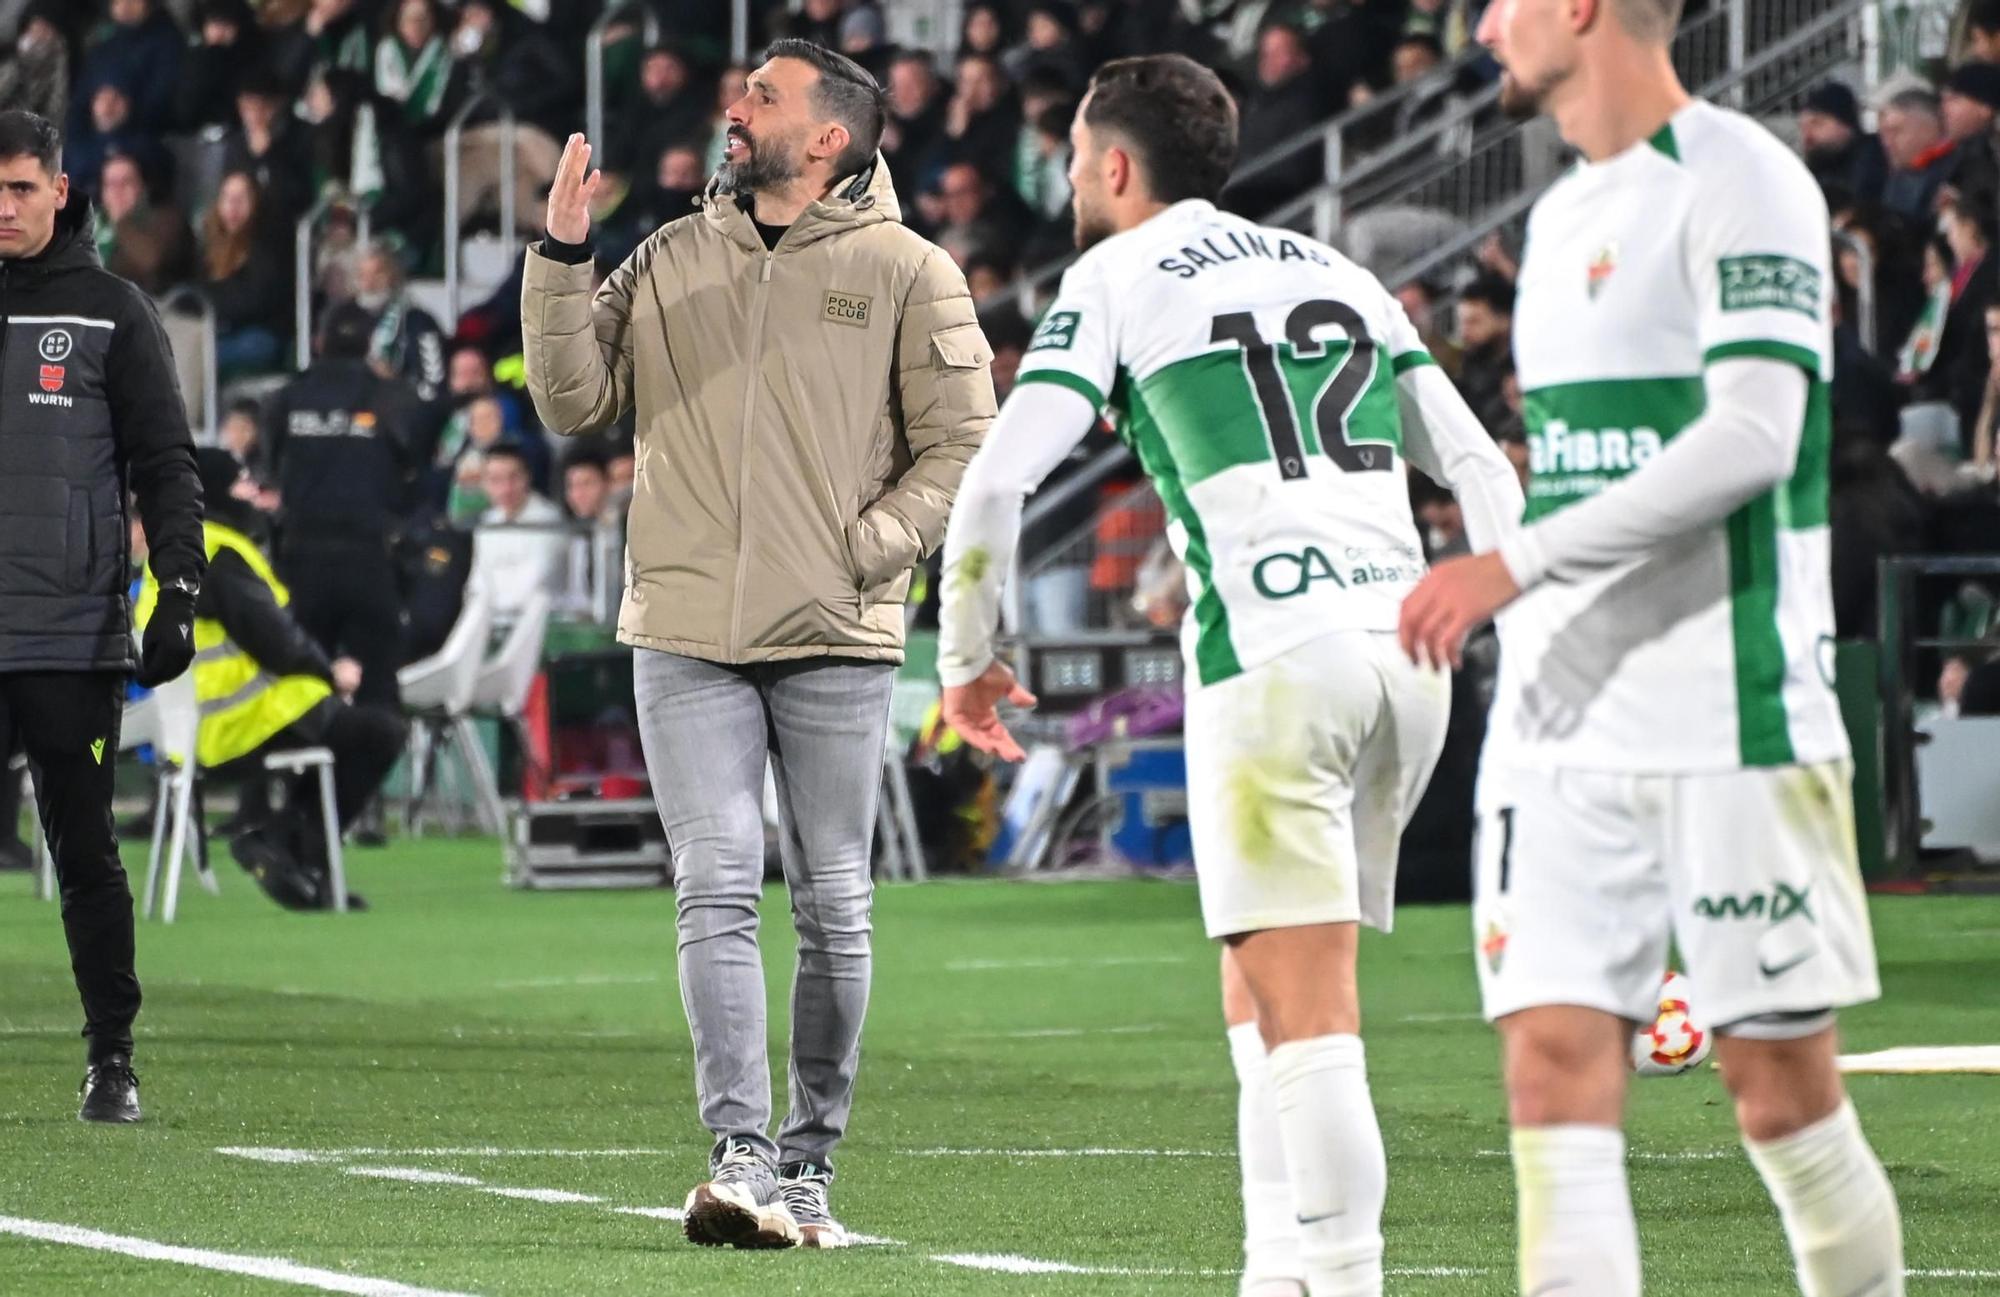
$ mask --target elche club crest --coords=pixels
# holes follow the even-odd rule
[[[63,363],[73,351],[74,338],[66,329],[56,328],[43,333],[38,344],[38,353],[42,361],[39,373],[39,384],[42,390],[51,394],[60,392],[64,384],[66,373]]]

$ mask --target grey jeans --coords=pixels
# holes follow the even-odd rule
[[[680,986],[694,1045],[700,1118],[717,1139],[745,1140],[781,1162],[808,1161],[827,1167],[848,1122],[870,982],[871,852],[894,671],[891,665],[826,659],[732,667],[639,648],[635,652],[635,693],[643,746],[656,802],[675,857]],[[790,1108],[774,1144],[768,1134],[772,1102],[767,1046],[765,981],[757,940],[764,857],[762,798],[767,757],[774,773],[781,826],[781,852],[798,940],[791,1009]]]

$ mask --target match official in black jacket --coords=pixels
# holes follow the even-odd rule
[[[29,112],[0,111],[0,733],[0,751],[17,739],[28,755],[56,868],[73,971],[83,1003],[89,1066],[79,1116],[88,1121],[130,1122],[140,1118],[131,1031],[142,997],[134,969],[134,919],[129,886],[118,856],[111,805],[125,678],[136,670],[140,683],[153,686],[181,674],[192,660],[194,607],[205,572],[201,496],[189,429],[165,335],[148,298],[101,267],[88,201],[68,189],[56,127]],[[131,636],[126,486],[133,492],[162,586],[160,608],[135,656]]]

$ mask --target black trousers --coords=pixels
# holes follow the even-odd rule
[[[126,677],[119,672],[24,672],[0,674],[0,751],[12,751],[16,742],[26,752],[36,791],[40,819],[49,843],[60,888],[62,914],[75,981],[82,1000],[90,1061],[115,1053],[131,1053],[132,1025],[141,1005],[141,989],[134,970],[135,925],[131,892],[118,852],[112,812],[113,789]]]
[[[330,656],[352,656],[362,668],[362,680],[354,701],[360,704],[401,708],[396,673],[403,661],[399,576],[386,544],[372,546],[299,538],[287,540],[279,568],[291,595],[290,611],[298,623]]]
[[[263,757],[281,751],[324,745],[333,754],[336,811],[341,829],[349,828],[381,785],[401,755],[408,728],[399,710],[360,704],[348,705],[330,697],[245,757],[217,768],[210,774],[223,780],[261,778]],[[297,776],[287,802],[296,812],[317,826],[322,816],[316,771]]]

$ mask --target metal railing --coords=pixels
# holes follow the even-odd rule
[[[212,445],[216,442],[219,419],[217,406],[219,397],[216,314],[212,303],[204,292],[191,285],[179,285],[168,290],[158,301],[162,309],[191,305],[201,327],[202,418],[201,425],[201,444]]]
[[[296,222],[294,246],[294,280],[295,349],[296,369],[303,370],[310,364],[312,357],[313,242],[316,230],[327,215],[337,210],[353,211],[356,219],[358,247],[366,247],[372,235],[372,200],[355,198],[338,191],[329,191],[321,196]]]
[[[650,47],[660,40],[661,30],[659,22],[650,6],[635,2],[612,5],[590,28],[585,44],[586,114],[586,139],[598,153],[597,160],[601,166],[605,137],[605,91],[604,50],[608,31],[620,22],[639,16],[643,41]]]
[[[497,105],[501,237],[506,261],[511,263],[519,251],[516,181],[517,153],[517,122],[511,107],[491,91],[484,91],[470,98],[450,120],[443,138],[444,168],[444,256],[448,330],[455,330],[461,313],[462,269],[460,262],[463,233],[460,205],[462,174],[461,146],[467,118],[484,105]]]
[[[1725,23],[1728,14],[1741,11],[1740,5],[1697,19],[1689,43],[1676,42],[1676,61],[1687,83],[1704,98],[1733,103],[1752,115],[1785,105],[1842,64],[1859,58],[1861,50],[1860,20],[1867,0],[1804,0],[1822,12],[1767,40],[1761,39],[1776,28],[1758,14]],[[1518,231],[1540,191],[1540,185],[1507,186],[1487,181],[1510,166],[1525,166],[1523,130],[1513,129],[1490,138],[1456,168],[1425,177],[1400,197],[1411,206],[1446,210],[1464,222],[1462,234],[1400,265],[1383,278],[1392,286],[1426,278],[1467,256],[1495,231]],[[1703,78],[1698,71],[1711,65],[1709,43],[1721,42],[1725,61],[1733,25],[1756,52]],[[1798,0],[1785,0],[1785,19]]]

